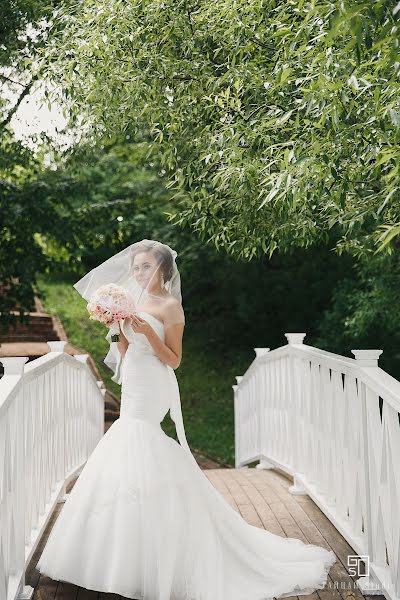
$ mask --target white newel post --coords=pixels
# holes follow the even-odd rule
[[[294,466],[293,485],[289,487],[289,492],[294,495],[307,495],[307,491],[304,488],[299,479],[301,473],[299,472],[300,466],[298,462],[299,460],[299,432],[297,427],[294,427]],[[295,370],[294,365],[295,358],[291,354],[289,359],[290,379],[290,396],[292,401],[291,404],[295,412],[294,417],[295,422],[299,423],[299,416],[296,408],[298,404],[295,394],[296,394],[295,387],[294,374]],[[289,346],[302,345],[305,337],[307,333],[284,333]]]
[[[238,464],[238,423],[237,404],[238,386],[236,385],[232,385],[232,387],[234,394],[234,425],[235,447],[235,468],[237,468]]]
[[[352,350],[356,360],[360,367],[378,367],[378,360],[380,355],[382,354],[383,350],[373,349],[375,350]]]
[[[63,454],[64,458],[63,463],[63,474],[67,473],[67,443],[66,434],[67,426],[66,412],[67,408],[66,387],[66,375],[64,365],[62,365],[62,370],[61,381],[59,382],[63,404],[62,422],[63,440]],[[48,341],[47,344],[49,347],[51,353],[58,353],[56,352],[65,353],[65,347],[68,342],[64,341]],[[60,497],[59,502],[63,502],[68,496],[66,493],[66,486],[64,483],[61,499]]]
[[[13,375],[18,375],[19,377],[23,377],[24,371],[24,365],[29,359],[29,357],[2,357],[0,361],[3,365],[4,369],[4,376]]]
[[[87,364],[87,359],[88,361],[89,355],[87,354],[76,354],[75,353],[74,358],[80,362],[84,363],[82,364]]]
[[[303,344],[303,341],[306,335],[306,333],[285,333],[285,337],[287,338],[287,343],[290,345],[299,345]]]
[[[25,525],[26,503],[28,500],[25,493],[25,437],[24,433],[25,423],[25,404],[23,379],[24,375],[24,365],[30,358],[26,356],[24,357],[7,357],[0,359],[4,369],[4,377],[15,376],[22,379],[21,396],[21,411],[18,421],[18,438],[14,442],[16,445],[16,467],[14,475],[15,489],[15,496],[14,501],[16,521],[15,524],[15,558],[18,564],[10,565],[14,576],[19,578],[17,596],[18,600],[30,600],[34,592],[34,588],[25,584],[26,569],[25,560],[25,537],[26,539]]]
[[[64,349],[65,345],[69,342],[63,341],[48,341],[47,344],[49,346],[50,350],[50,352],[62,352],[66,351]]]
[[[262,440],[262,445],[264,448],[265,420],[265,409],[264,411],[265,404],[264,399],[262,394],[260,399],[261,405],[259,409],[259,432],[260,440]],[[267,470],[275,468],[274,465],[265,458],[261,458],[258,464],[254,467],[257,469],[263,469]],[[256,355],[256,359],[260,358],[265,355],[270,351],[270,348],[265,347],[258,347],[254,349]],[[265,392],[265,390],[262,391]]]
[[[367,534],[367,553],[369,564],[373,564],[376,560],[373,541],[374,539],[372,528],[370,483],[370,454],[367,413],[367,396],[365,383],[361,382],[360,394],[361,402],[362,429],[363,437],[363,444],[365,479],[366,520],[365,527]],[[384,350],[352,350],[356,360],[360,367],[378,367],[378,359]],[[370,572],[367,576],[363,576],[356,580],[356,584],[364,595],[383,595],[383,590]]]
[[[87,364],[89,356],[88,354],[75,354],[74,357],[77,361],[82,363]],[[90,426],[89,422],[88,413],[88,403],[87,405],[88,400],[85,401],[84,408],[84,422],[86,425],[86,427]],[[89,455],[89,439],[88,432],[86,432],[85,458],[87,459]],[[83,379],[80,373],[81,380]],[[67,499],[68,495],[64,498]],[[86,393],[86,398],[88,397]],[[101,389],[100,387],[99,385],[99,389]]]
[[[240,448],[241,442],[240,437],[240,413],[239,415],[240,407],[240,395],[239,384],[243,377],[244,376],[237,376],[235,377],[237,384],[232,386],[234,393],[234,418],[235,440],[235,468],[239,468],[240,452]]]
[[[256,358],[258,358],[265,355],[266,354],[270,351],[270,348],[254,348],[254,350],[256,354]]]

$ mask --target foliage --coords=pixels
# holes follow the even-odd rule
[[[31,62],[33,47],[40,37],[40,29],[44,28],[45,20],[52,12],[55,2],[51,0],[3,0],[0,4],[0,38],[2,42],[0,49],[0,64],[9,66],[12,60],[17,60],[23,57]],[[29,32],[29,25],[32,30]],[[34,34],[32,29],[36,29]]]
[[[12,118],[23,100],[31,93],[37,74],[33,66],[37,57],[35,52],[46,36],[45,16],[51,13],[54,3],[50,0],[5,0],[0,7],[0,64],[2,68],[0,74],[0,212],[1,216],[0,239],[0,280],[1,284],[0,307],[2,330],[9,321],[16,321],[15,316],[10,316],[10,310],[19,309],[23,312],[32,309],[36,271],[45,268],[47,260],[35,237],[46,225],[50,232],[54,234],[54,222],[57,218],[57,212],[54,212],[52,203],[45,193],[41,184],[33,185],[33,180],[42,169],[40,162],[33,152],[14,137],[10,124]],[[16,100],[10,101],[10,92],[16,93]]]
[[[74,269],[81,274],[128,245],[134,240],[151,235],[156,231],[163,238],[166,219],[162,212],[168,204],[170,195],[163,186],[163,175],[147,157],[148,149],[146,143],[132,143],[125,139],[92,147],[81,145],[71,151],[70,155],[63,160],[56,172],[48,174],[56,181],[63,177],[73,182],[68,191],[69,213],[67,217],[70,236],[67,248],[69,254],[68,269]]]
[[[44,169],[42,159],[14,139],[8,124],[16,109],[0,94],[0,208],[2,219],[0,246],[0,280],[6,287],[0,298],[1,319],[14,304],[31,307],[37,272],[72,272],[75,278],[138,238],[155,237],[177,248],[184,285],[184,300],[197,327],[206,321],[208,340],[223,357],[227,338],[233,347],[283,344],[285,330],[306,330],[308,342],[346,353],[352,344],[390,346],[389,300],[395,300],[397,281],[379,269],[397,268],[399,222],[399,107],[398,14],[393,1],[294,2],[280,3],[269,0],[203,2],[199,0],[130,0],[79,0],[52,11],[58,2],[39,0],[18,0],[1,4],[3,40],[0,63],[15,70],[20,99],[31,93],[35,77],[50,76],[73,108],[71,125],[86,116],[85,140],[65,156],[52,155],[52,166]],[[331,249],[360,258],[360,271],[349,256],[336,257]],[[392,258],[374,257],[374,249],[392,251]],[[389,336],[374,340],[371,331]]]
[[[346,255],[340,257],[323,245],[307,249],[300,249],[290,254],[275,253],[271,259],[264,257],[249,262],[206,250],[199,245],[198,249],[185,255],[184,263],[181,267],[185,308],[191,319],[201,325],[205,320],[208,324],[209,340],[223,355],[227,346],[238,351],[244,347],[277,347],[286,343],[285,332],[306,332],[308,344],[314,345],[319,332],[318,327],[324,313],[331,305],[333,291],[351,270],[354,260]]]
[[[51,225],[54,221],[53,207],[48,200],[42,186],[33,185],[31,179],[40,170],[40,166],[30,150],[14,139],[11,133],[6,129],[0,139],[0,212],[1,216],[0,239],[0,280],[1,284],[0,305],[2,330],[6,328],[9,322],[14,322],[18,319],[10,312],[17,309],[25,312],[33,309],[34,301],[34,287],[36,271],[46,269],[46,258],[35,237],[36,232],[43,230],[43,227],[52,231]]]
[[[163,214],[168,205],[170,193],[162,185],[162,173],[157,172],[153,163],[146,158],[147,144],[130,144],[126,139],[124,143],[116,142],[91,148],[82,145],[61,156],[57,157],[51,168],[44,168],[29,155],[20,184],[16,185],[16,171],[23,171],[14,160],[11,167],[13,172],[0,190],[0,211],[3,217],[0,245],[1,268],[0,279],[7,284],[12,282],[9,293],[3,296],[0,302],[4,314],[3,323],[7,323],[6,314],[17,304],[27,311],[32,306],[36,272],[60,272],[67,271],[76,273],[76,278],[130,243],[135,239],[153,235],[165,240],[171,227]],[[21,262],[21,256],[30,258]],[[17,286],[18,279],[23,285]]]
[[[229,253],[247,258],[296,246],[307,247],[334,234],[337,252],[350,252],[357,256],[375,248],[378,225],[399,222],[399,103],[398,12],[395,1],[337,0],[277,2],[273,0],[239,0],[235,2],[200,0],[131,0],[78,0],[71,9],[59,10],[52,23],[52,42],[47,46],[48,76],[56,80],[80,116],[84,112],[91,125],[90,132],[100,136],[122,131],[149,136],[153,153],[167,171],[170,186],[179,202],[179,210],[170,212],[172,222],[189,225],[205,240],[209,240]]]
[[[354,359],[351,349],[382,349],[383,353],[379,360],[379,365],[397,379],[400,379],[400,315],[397,307],[400,305],[400,263],[397,254],[379,255],[374,258],[363,259],[354,264],[348,272],[347,276],[340,280],[333,291],[331,303],[320,320],[316,344],[331,351],[349,355]]]

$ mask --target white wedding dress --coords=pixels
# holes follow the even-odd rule
[[[300,540],[282,537],[247,523],[213,486],[197,464],[186,444],[179,403],[179,393],[174,370],[158,359],[146,337],[133,331],[125,320],[123,330],[130,343],[123,361],[120,416],[103,436],[87,461],[56,521],[37,566],[39,571],[56,580],[66,581],[88,589],[114,593],[137,600],[257,600],[307,594],[324,587],[330,568],[336,559],[335,553],[318,546],[305,544]],[[180,443],[165,434],[160,424],[169,409],[174,419]],[[149,321],[160,337],[164,340],[164,326],[156,317],[141,310],[141,316]]]

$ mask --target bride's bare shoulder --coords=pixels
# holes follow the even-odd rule
[[[181,302],[174,297],[175,296],[170,295],[170,296],[166,302],[164,308],[164,324],[173,323],[177,323],[184,322],[185,320],[183,308]]]
[[[169,294],[166,297],[166,301],[168,306],[181,306],[181,304],[173,295]]]

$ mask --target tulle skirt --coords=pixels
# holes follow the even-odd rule
[[[56,580],[68,581],[84,588],[113,593],[137,600],[265,600],[273,597],[308,594],[324,587],[330,567],[337,560],[334,553],[318,546],[304,544],[301,540],[281,537],[247,523],[211,484],[194,459],[178,442],[164,433],[159,423],[149,420],[143,405],[137,414],[125,404],[120,417],[112,424],[89,458],[60,513],[37,565],[38,570]],[[161,395],[166,381],[162,363],[151,357],[139,361],[125,362],[124,383],[135,381],[141,397],[148,397],[150,385]],[[160,402],[160,415],[165,411],[164,401]]]

